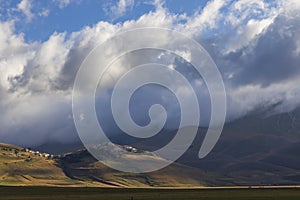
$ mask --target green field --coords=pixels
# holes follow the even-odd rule
[[[156,189],[110,188],[66,188],[56,187],[58,188],[50,187],[0,187],[0,199],[3,200],[10,199],[8,200],[23,199],[62,200],[68,199],[97,200],[107,199],[108,200],[153,200],[189,200],[187,199],[196,200],[196,199],[203,200],[218,200],[222,199],[247,200],[300,200],[300,189],[293,188],[279,189],[212,189]]]

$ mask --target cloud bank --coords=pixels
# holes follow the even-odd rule
[[[2,141],[23,145],[38,145],[47,142],[73,142],[77,140],[77,136],[72,117],[71,100],[72,88],[77,71],[82,61],[95,46],[121,31],[140,27],[151,26],[167,28],[179,31],[203,44],[215,61],[223,77],[228,96],[228,120],[233,120],[243,116],[256,109],[277,105],[274,109],[274,113],[291,111],[299,106],[300,92],[299,86],[300,67],[300,4],[298,0],[275,1],[251,0],[240,1],[218,0],[210,0],[204,8],[189,16],[185,14],[176,14],[169,12],[161,1],[155,1],[156,10],[145,14],[135,20],[128,20],[121,23],[113,23],[101,21],[91,26],[87,26],[75,32],[54,32],[47,41],[25,41],[24,34],[16,32],[14,20],[0,21],[0,137]],[[194,87],[200,91],[198,97],[203,99],[201,105],[205,108],[209,103],[201,77],[194,77],[192,72],[184,63],[174,57],[172,68],[183,71],[192,83]],[[158,102],[166,102],[170,113],[174,116],[178,115],[178,110],[172,96],[162,91],[161,93],[156,90],[152,95],[158,95]],[[123,14],[128,7],[133,6],[133,1],[121,1],[113,8],[116,13]],[[22,1],[18,7],[30,20],[32,15],[28,1]],[[149,100],[142,106],[136,105],[137,121],[147,115],[141,114],[138,110],[145,112],[145,107],[153,101]],[[126,60],[121,64],[127,65],[134,62],[135,57],[130,60]],[[209,116],[209,111],[204,111],[204,121],[202,125],[206,125],[205,116]],[[188,52],[181,52],[184,58],[188,58]],[[149,97],[142,93],[144,98],[139,101],[145,100]],[[157,59],[164,59],[164,56],[157,55]],[[169,62],[171,56],[165,57]],[[104,101],[106,97],[98,97]],[[106,90],[112,87],[108,84]],[[146,123],[141,119],[140,124]]]

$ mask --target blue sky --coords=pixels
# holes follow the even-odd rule
[[[128,20],[135,20],[146,13],[154,12],[156,8],[153,2],[147,0],[145,1],[136,1],[126,7],[123,13],[119,13],[110,8],[118,6],[118,0],[79,0],[71,1],[65,0],[61,1],[57,0],[42,1],[36,0],[30,0],[30,8],[27,8],[32,16],[28,16],[23,10],[18,9],[18,4],[22,1],[18,0],[13,0],[11,1],[1,1],[1,12],[0,19],[1,21],[14,20],[16,21],[15,25],[17,33],[25,33],[25,41],[45,41],[55,32],[66,32],[68,33],[78,31],[86,26],[91,26],[100,21],[107,21],[113,23],[121,23]],[[168,0],[164,2],[164,7],[170,12],[176,14],[181,14],[192,15],[203,8],[207,2],[198,0],[194,1],[190,0],[184,2],[181,0]]]

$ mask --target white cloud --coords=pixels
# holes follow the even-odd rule
[[[154,1],[150,4],[153,4],[155,6],[156,10],[163,9],[164,5],[165,5],[165,1],[163,0],[152,0]]]
[[[50,10],[49,9],[45,9],[38,13],[39,16],[45,17],[49,16],[50,12]]]
[[[228,28],[224,31],[228,31],[226,38],[227,42],[224,45],[223,53],[228,53],[236,51],[251,44],[261,35],[263,31],[267,29],[269,25],[271,25],[276,17],[280,14],[280,9],[278,9],[280,2],[275,1],[271,2],[266,2],[262,0],[247,0],[243,1],[236,1],[229,5],[228,9],[224,11],[224,25]]]
[[[51,1],[58,5],[60,9],[62,9],[66,7],[70,4],[73,3],[77,3],[81,1],[82,0],[53,0]]]
[[[180,29],[182,31],[189,35],[198,35],[202,32],[208,29],[211,29],[216,28],[218,23],[222,17],[222,14],[221,9],[229,3],[229,1],[227,0],[213,0],[208,2],[201,12],[196,14],[188,19],[187,23],[183,25]]]
[[[286,1],[283,1],[282,3],[283,9],[282,9],[284,13],[290,17],[296,18],[294,17],[299,17],[299,15],[300,15],[298,11],[299,11],[300,7],[300,1],[296,0],[290,0]]]
[[[14,34],[14,22],[4,22],[0,24],[0,63],[0,82],[1,86],[0,89],[9,90],[11,86],[9,79],[13,77],[21,75],[23,73],[24,67],[28,61],[28,59],[33,58],[34,54],[34,50],[33,52],[31,48],[35,48],[35,43],[30,45],[25,43],[22,34]]]
[[[32,8],[32,4],[31,0],[22,0],[17,6],[18,9],[22,12],[23,12],[29,22],[34,16],[34,15],[31,10]]]
[[[185,16],[186,21],[179,20],[184,16],[170,13],[162,5],[162,1],[156,1],[157,7],[156,11],[147,13],[135,20],[130,20],[116,24],[102,21],[72,33],[54,33],[47,41],[27,43],[24,39],[24,35],[16,33],[13,21],[0,22],[0,111],[0,129],[1,137],[10,141],[16,140],[27,144],[44,142],[50,138],[65,141],[76,136],[73,121],[68,117],[71,113],[71,97],[73,81],[79,65],[92,48],[117,33],[128,29],[149,26],[168,28],[178,30],[198,40],[205,33],[209,32],[211,37],[202,41],[206,44],[215,44],[209,49],[224,76],[229,96],[229,118],[239,117],[262,105],[284,102],[277,108],[279,113],[299,106],[300,92],[298,88],[300,71],[295,67],[299,62],[300,43],[298,26],[300,21],[299,13],[300,7],[297,0],[288,0],[278,8],[259,0],[237,1],[231,4],[226,0],[211,0],[202,11],[190,16]],[[119,1],[114,10],[117,14],[123,13],[133,5],[134,1]],[[27,17],[32,18],[30,2],[23,0],[18,6]],[[178,54],[189,60],[191,56],[189,52],[178,50]],[[161,42],[169,42],[165,36],[153,35]],[[196,84],[202,86],[202,82],[198,80],[191,80]],[[68,5],[71,1],[63,1],[62,7]],[[125,60],[122,66],[136,60]],[[136,43],[140,40],[143,36],[136,36]],[[170,65],[176,69],[181,68],[176,65]],[[117,74],[121,71],[116,70],[111,73]],[[34,136],[36,141],[31,140]],[[140,59],[145,59],[141,55]]]
[[[300,105],[299,99],[300,91],[299,87],[296,86],[299,85],[299,75],[297,78],[287,81],[283,83],[276,83],[272,84],[267,87],[262,87],[259,85],[247,85],[236,88],[229,88],[227,92],[228,92],[228,110],[230,110],[228,118],[231,119],[236,119],[247,114],[255,109],[268,108],[280,103],[275,109],[271,111],[273,115],[275,113],[288,112],[292,111]]]
[[[223,53],[228,53],[233,52],[249,45],[250,42],[254,42],[252,41],[257,38],[261,33],[273,23],[274,17],[270,18],[260,20],[250,19],[245,26],[241,27],[238,28],[236,34],[235,38],[231,41],[229,43],[227,46],[226,51]]]
[[[118,18],[124,15],[127,11],[132,9],[134,5],[134,0],[118,0],[116,4],[114,5],[110,3],[106,4],[105,5],[103,8],[107,15],[114,19]]]
[[[175,51],[175,55],[176,54],[180,56],[188,62],[191,62],[191,52],[186,51],[182,51],[179,50]]]

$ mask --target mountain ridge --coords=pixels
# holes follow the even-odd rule
[[[80,187],[200,187],[204,186],[204,182],[199,180],[205,175],[201,170],[175,163],[162,170],[155,172],[140,174],[136,174],[120,172],[109,168],[91,156],[87,150],[83,149],[59,156],[47,157],[43,156],[50,154],[43,153],[12,145],[2,143],[0,146],[0,159],[1,163],[0,172],[0,185],[17,186],[47,186]]]

